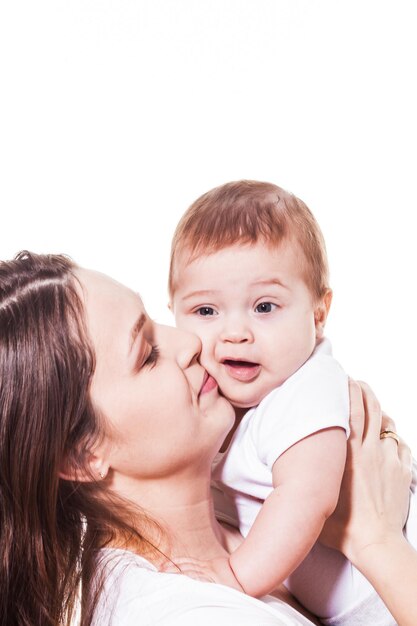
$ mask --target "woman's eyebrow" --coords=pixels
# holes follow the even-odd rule
[[[143,326],[146,321],[146,315],[142,312],[134,324],[131,331],[130,336],[130,342],[129,353],[131,352],[133,344],[134,344],[136,338],[141,330]]]

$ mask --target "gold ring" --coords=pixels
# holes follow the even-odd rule
[[[386,430],[381,431],[380,435],[380,439],[391,438],[395,440],[397,444],[398,445],[400,441],[399,436],[395,432],[388,429],[384,429]]]

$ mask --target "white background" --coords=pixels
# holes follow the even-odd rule
[[[180,215],[194,199],[207,190],[226,181],[245,178],[273,181],[300,196],[316,214],[327,240],[335,298],[327,330],[337,357],[352,376],[365,379],[375,388],[383,405],[397,421],[398,429],[417,449],[415,276],[417,267],[415,236],[416,190],[416,24],[413,1],[257,0],[2,0],[0,7],[0,258],[8,258],[24,248],[40,252],[66,252],[81,264],[107,272],[141,292],[153,318],[172,323],[166,308],[166,283],[170,239]]]

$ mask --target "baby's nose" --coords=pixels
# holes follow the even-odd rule
[[[253,342],[253,334],[249,324],[248,324],[243,320],[236,320],[232,320],[223,327],[220,337],[223,342],[236,343],[249,343]]]

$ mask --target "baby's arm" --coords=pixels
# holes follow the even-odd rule
[[[317,539],[327,518],[331,515],[336,506],[346,458],[346,433],[342,428],[334,427],[317,432],[296,443],[277,459],[273,467],[273,482],[274,490],[265,501],[246,539],[230,557],[230,565],[237,580],[247,594],[258,597],[266,594],[283,582],[305,557]]]

